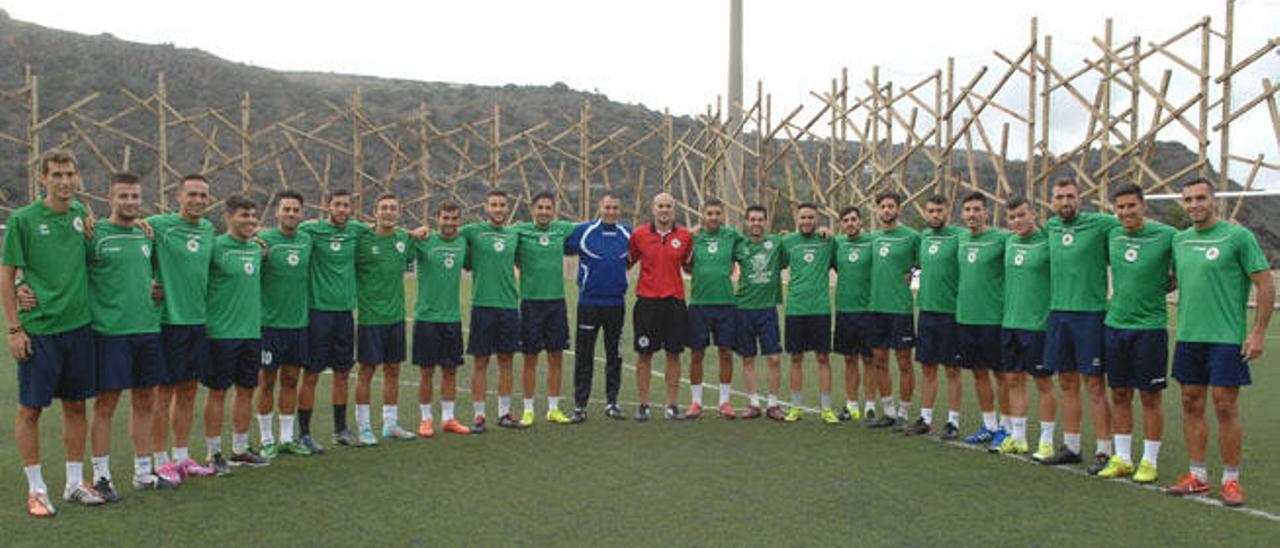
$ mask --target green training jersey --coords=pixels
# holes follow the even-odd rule
[[[309,307],[324,311],[350,311],[356,308],[356,293],[355,254],[359,236],[370,230],[368,226],[352,219],[339,228],[326,220],[311,220],[302,223],[298,230],[311,236],[312,246],[309,291]]]
[[[797,232],[785,235],[782,240],[789,276],[785,312],[787,316],[830,315],[830,272],[834,247],[832,239],[821,236],[815,233],[807,236]]]
[[[468,249],[466,239],[459,236],[446,240],[438,233],[433,233],[426,241],[414,241],[417,283],[417,294],[415,310],[415,320],[438,323],[452,323],[461,321],[459,298],[461,274]]]
[[[870,309],[873,312],[902,315],[914,314],[914,304],[908,275],[916,264],[920,242],[920,234],[907,226],[899,226],[892,230],[882,230],[872,233],[872,250],[875,255],[872,262],[871,273],[871,300]]]
[[[44,335],[60,333],[83,327],[91,322],[91,313],[86,262],[88,244],[84,236],[86,209],[78,202],[72,202],[66,212],[60,213],[53,211],[40,200],[12,212],[8,219],[4,241],[3,264],[21,269],[23,279],[35,294],[39,306],[32,310],[18,310],[19,321],[29,334]]]
[[[722,227],[714,233],[703,230],[693,237],[692,276],[689,303],[696,305],[735,305],[735,298],[732,274],[735,256],[744,239],[743,235],[732,228]]]
[[[518,301],[514,271],[515,260],[519,239],[517,231],[510,227],[495,227],[487,221],[464,225],[461,229],[461,234],[468,244],[467,256],[469,268],[473,274],[472,297],[472,306],[512,309],[518,308]]]
[[[1173,255],[1179,292],[1176,341],[1240,345],[1247,335],[1245,326],[1248,298],[1251,287],[1250,274],[1269,270],[1268,262],[1253,233],[1244,227],[1223,221],[1205,230],[1198,230],[1192,227],[1178,233],[1173,239]]]
[[[1048,233],[1051,265],[1051,310],[1101,312],[1106,310],[1107,276],[1107,234],[1119,223],[1113,215],[1098,213],[1082,212],[1070,223],[1064,223],[1059,216],[1050,217],[1046,228]]]
[[[841,235],[834,238],[836,247],[833,257],[833,261],[837,274],[835,304],[837,313],[859,313],[869,311],[871,290],[871,273],[873,256],[871,236],[861,233],[852,239],[846,235]]]
[[[160,332],[160,310],[155,307],[151,295],[153,275],[152,264],[153,243],[139,226],[124,227],[108,220],[97,222],[89,248],[89,283],[93,330],[104,335],[127,335]]]
[[[371,230],[361,235],[357,243],[356,263],[358,303],[357,324],[364,326],[388,325],[405,322],[404,279],[408,264],[411,260],[410,237],[404,230],[396,229],[390,235],[382,236]]]
[[[564,300],[565,296],[564,248],[565,241],[573,232],[577,225],[568,221],[554,220],[545,228],[540,228],[534,223],[520,223],[513,228],[519,234],[519,243],[516,250],[516,264],[520,272],[520,296],[521,300],[544,301]]]
[[[209,339],[261,339],[261,306],[260,277],[262,250],[260,245],[252,241],[241,241],[227,233],[214,238],[212,249],[213,258],[210,266],[208,296],[208,323],[207,330]]]
[[[1109,234],[1108,251],[1112,277],[1112,299],[1108,302],[1105,324],[1110,327],[1120,329],[1166,329],[1168,319],[1166,299],[1172,264],[1172,242],[1177,230],[1164,224],[1148,220],[1141,229],[1134,233],[1127,232],[1123,226],[1114,227]]]
[[[736,308],[750,310],[775,308],[782,302],[781,281],[781,270],[784,264],[785,252],[778,235],[765,235],[759,243],[745,238],[737,250],[735,260],[739,263],[740,273],[735,300]]]
[[[311,257],[313,246],[311,238],[306,232],[298,231],[292,236],[287,236],[276,228],[260,231],[258,235],[267,245],[268,253],[263,262],[261,285],[263,327],[283,329],[297,329],[308,326],[308,297]]]
[[[1005,248],[1009,233],[999,229],[990,228],[975,236],[967,230],[960,235],[958,249],[959,276],[956,315],[957,323],[972,325],[1001,325],[1004,305],[1004,290]]]
[[[1018,329],[1032,331],[1047,331],[1049,304],[1050,265],[1047,235],[1042,228],[1026,238],[1012,234],[1007,239],[1004,258],[1004,309],[1002,327],[1009,329]]]
[[[930,228],[921,232],[921,240],[918,257],[920,271],[918,297],[920,311],[951,314],[955,312],[958,284],[958,271],[957,252],[959,236],[964,230],[955,226],[947,225],[937,229]]]
[[[154,257],[156,278],[163,288],[165,296],[161,305],[162,323],[169,325],[199,325],[207,322],[207,294],[213,242],[215,238],[214,225],[202,217],[196,223],[187,222],[177,212],[149,217],[146,222],[151,226],[155,239]]]

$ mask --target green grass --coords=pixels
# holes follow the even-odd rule
[[[25,516],[24,481],[11,432],[16,401],[15,374],[0,374],[0,539],[8,546],[84,543],[194,545],[235,542],[263,545],[437,544],[716,545],[925,545],[1204,544],[1229,538],[1243,545],[1270,544],[1278,524],[1258,516],[1170,497],[1121,481],[1109,482],[939,443],[869,430],[856,425],[824,426],[812,416],[797,424],[706,419],[693,423],[605,421],[594,404],[590,422],[562,428],[541,422],[524,432],[494,431],[483,436],[444,436],[365,449],[334,448],[319,458],[283,458],[265,470],[237,470],[231,478],[193,480],[174,492],[130,492],[131,463],[125,411],[117,413],[112,466],[118,485],[126,486],[124,501],[101,509],[58,504],[59,517],[42,521]],[[1265,357],[1254,365],[1254,382],[1242,400],[1246,434],[1243,474],[1251,508],[1280,515],[1280,463],[1275,458],[1280,429],[1266,395],[1280,388],[1270,368],[1280,354],[1280,331],[1274,330]],[[1186,468],[1177,386],[1166,392],[1167,426],[1161,458],[1162,484],[1173,481]],[[63,481],[60,409],[48,409],[41,423],[45,479],[56,492]],[[324,444],[331,434],[327,375],[321,380],[313,431]],[[404,385],[400,394],[401,424],[417,424],[415,389]],[[460,374],[459,415],[471,417],[467,393],[469,366]],[[806,404],[817,405],[816,377],[812,363],[806,371]],[[966,389],[965,431],[977,424],[975,397]],[[621,400],[635,402],[634,371],[625,369]],[[192,455],[204,455],[203,430],[198,419],[192,437]],[[1222,467],[1211,442],[1210,464],[1215,483]],[[628,324],[623,343],[626,363],[633,363]],[[603,373],[598,370],[593,398],[603,398]],[[842,400],[841,367],[836,367],[836,401]],[[416,368],[405,366],[402,381],[416,381]],[[0,366],[10,372],[16,366],[5,351]],[[564,389],[571,395],[571,366],[565,367]],[[661,380],[654,379],[654,401],[661,401]],[[714,380],[716,367],[708,359],[708,380]],[[1086,450],[1092,448],[1092,433],[1084,432]],[[704,399],[714,403],[716,391],[708,389]],[[1029,437],[1038,435],[1033,414]],[[734,387],[744,389],[740,373]]]

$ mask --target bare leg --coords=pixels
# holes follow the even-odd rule
[[[682,367],[679,353],[667,351],[665,354],[666,395],[667,405],[676,405],[679,387],[681,369]]]

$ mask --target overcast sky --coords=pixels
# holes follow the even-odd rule
[[[292,2],[226,0],[196,3],[149,0],[74,2],[51,0],[0,0],[12,18],[89,34],[108,32],[127,40],[200,48],[230,60],[277,69],[327,71],[435,81],[496,85],[509,83],[545,85],[560,81],[576,89],[597,90],[613,99],[682,114],[698,114],[726,92],[729,0],[647,0],[634,2],[574,0],[308,2],[301,10]],[[808,92],[830,90],[830,79],[847,66],[855,95],[865,94],[873,65],[881,66],[881,79],[900,87],[921,80],[955,56],[957,87],[985,64],[990,70],[977,88],[985,94],[1006,68],[992,50],[1014,57],[1028,44],[1030,18],[1038,17],[1042,35],[1053,35],[1053,63],[1066,75],[1100,52],[1089,40],[1102,36],[1105,18],[1113,17],[1116,43],[1141,35],[1143,42],[1162,41],[1208,15],[1221,31],[1226,3],[1216,0],[918,1],[864,3],[845,0],[746,0],[744,22],[745,85],[751,102],[758,79],[773,96],[775,117],[804,102],[808,113],[816,108]],[[1239,0],[1235,11],[1235,59],[1240,60],[1280,32],[1280,0]],[[1233,153],[1250,157],[1263,152],[1270,163],[1280,164],[1280,149],[1264,104],[1232,124]],[[1051,148],[1061,153],[1083,140],[1087,119],[1083,109],[1064,93],[1056,93]],[[1280,81],[1280,56],[1272,53],[1239,74],[1232,100],[1237,107],[1260,93],[1262,77]],[[1016,110],[1026,110],[1025,80],[1016,77],[996,99]],[[1195,79],[1184,72],[1174,79],[1169,102],[1178,106],[1199,90]],[[1143,76],[1155,86],[1163,69],[1176,67],[1158,55],[1142,65]],[[1025,157],[1024,130],[1011,127],[1010,156]],[[1009,117],[992,112],[982,118],[993,140]],[[1198,41],[1188,41],[1174,51],[1198,63]],[[1176,123],[1160,133],[1160,139],[1192,140]],[[1215,75],[1222,70],[1222,44],[1216,40],[1212,56]],[[1258,179],[1280,188],[1280,172],[1264,170]],[[1075,83],[1091,99],[1097,79]],[[1145,100],[1142,131],[1149,125],[1152,100]],[[1233,166],[1232,175],[1242,180],[1248,170]]]

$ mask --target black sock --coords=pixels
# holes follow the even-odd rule
[[[300,432],[302,436],[306,436],[310,435],[310,423],[312,412],[310,409],[298,409],[298,415]]]
[[[347,405],[337,405],[333,405],[334,414],[333,418],[334,424],[334,431],[339,432],[347,430],[346,413]]]

